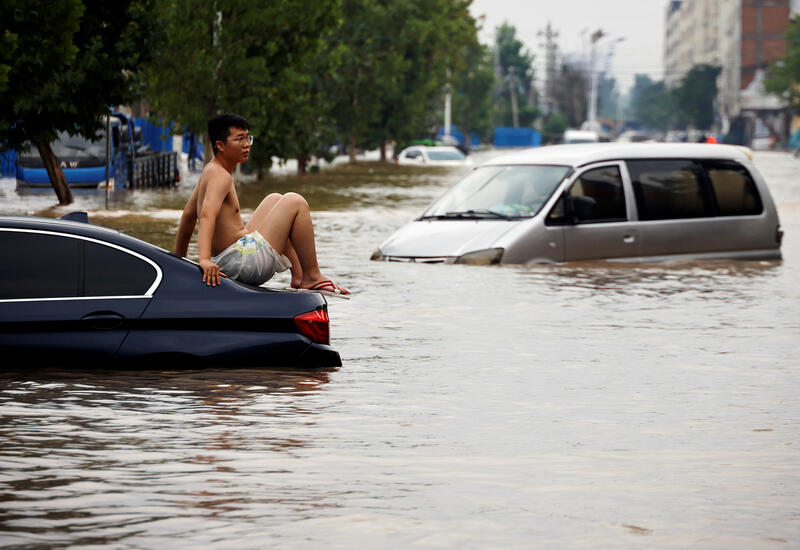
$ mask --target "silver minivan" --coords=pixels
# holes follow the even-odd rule
[[[419,216],[388,237],[373,254],[372,260],[484,264],[505,263],[545,263],[598,259],[701,259],[706,258],[779,259],[782,234],[775,206],[763,179],[754,166],[747,148],[717,144],[602,143],[541,147],[499,157],[481,165],[435,201]]]

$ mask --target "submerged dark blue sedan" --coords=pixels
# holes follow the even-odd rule
[[[148,369],[156,361],[177,365],[276,366],[330,367],[342,365],[339,355],[330,345],[326,298],[314,293],[293,293],[249,286],[225,278],[220,286],[210,287],[202,283],[200,266],[151,244],[113,230],[89,224],[84,213],[72,213],[69,220],[0,215],[0,357],[23,359],[26,365],[45,366],[92,363],[110,366],[125,364]]]

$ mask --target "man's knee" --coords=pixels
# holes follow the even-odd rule
[[[305,198],[298,194],[294,192],[289,192],[282,196],[286,200],[288,200],[297,205],[303,207],[308,207],[308,204]]]

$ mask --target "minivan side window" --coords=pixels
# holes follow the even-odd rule
[[[692,160],[629,160],[627,163],[633,184],[633,188],[640,221],[703,217],[712,216],[711,201],[703,183],[702,167]]]
[[[589,223],[619,221],[625,221],[627,217],[625,200],[622,180],[618,166],[606,166],[586,171],[581,174],[571,186],[568,192],[568,197],[586,197],[593,201],[593,205],[590,211],[583,213],[573,212],[576,223]]]
[[[718,215],[725,216],[748,215],[758,215],[764,210],[754,182],[748,171],[741,165],[735,162],[725,161],[704,161],[703,163],[716,199],[718,210]]]
[[[563,197],[556,203],[548,215],[545,224],[550,225],[562,225],[566,223],[578,223],[618,222],[627,220],[626,205],[622,180],[618,166],[606,166],[588,170],[581,174],[573,183],[565,194],[571,205],[570,209],[565,208],[565,198]]]

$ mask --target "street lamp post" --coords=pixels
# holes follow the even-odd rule
[[[598,87],[599,73],[596,67],[597,49],[597,42],[607,34],[601,29],[599,29],[591,35],[591,55],[590,60],[591,82],[590,95],[587,120],[590,130],[597,131],[599,125],[597,121]],[[620,42],[624,40],[624,37],[619,37],[614,42]]]

